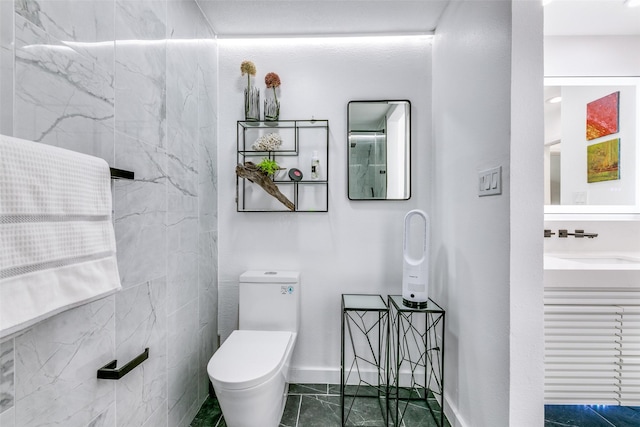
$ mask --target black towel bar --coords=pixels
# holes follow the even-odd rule
[[[106,379],[117,380],[121,378],[129,372],[140,364],[149,357],[149,348],[146,348],[143,353],[139,355],[128,363],[116,370],[117,360],[113,360],[101,368],[97,372],[97,378],[102,379]]]
[[[134,178],[134,172],[120,169],[112,168],[110,168],[111,176],[112,179],[126,179],[133,180]]]

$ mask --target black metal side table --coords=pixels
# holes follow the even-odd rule
[[[443,395],[445,311],[429,298],[426,308],[420,309],[404,306],[401,295],[390,295],[388,299],[390,324],[388,369],[389,385],[389,403],[393,425],[397,426],[415,420],[422,420],[426,417],[431,417],[439,427],[444,427]]]
[[[371,406],[358,403],[360,398],[377,399],[381,412],[380,425],[387,426],[389,422],[389,410],[387,396],[389,382],[386,369],[388,346],[388,307],[382,295],[342,294],[341,346],[341,382],[340,386],[341,400],[341,426],[354,425],[356,423],[348,424],[349,417],[355,415],[358,411],[369,412]]]

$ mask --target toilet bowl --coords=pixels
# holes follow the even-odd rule
[[[230,427],[261,427],[278,426],[286,403],[287,387],[289,380],[289,366],[296,339],[296,333],[279,331],[255,331],[235,330],[208,363],[207,369],[221,407],[226,424]]]
[[[279,425],[287,398],[290,364],[296,341],[299,321],[299,272],[249,271],[240,276],[239,293],[239,330],[233,331],[211,358],[207,366],[207,371],[221,408],[225,422],[228,427],[275,427]]]

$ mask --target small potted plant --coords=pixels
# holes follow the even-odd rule
[[[273,179],[275,179],[277,173],[281,168],[274,159],[267,158],[263,158],[261,162],[257,164],[258,169]]]

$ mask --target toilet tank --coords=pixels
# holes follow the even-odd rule
[[[240,275],[239,284],[239,329],[250,330],[288,331],[297,332],[299,327],[300,311],[300,273],[291,271],[248,271]]]

